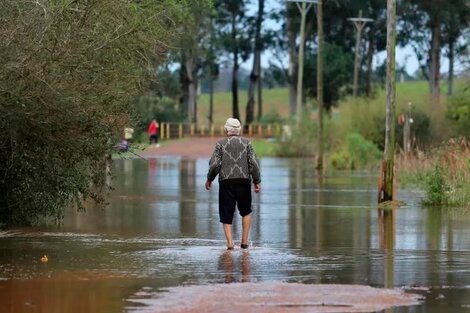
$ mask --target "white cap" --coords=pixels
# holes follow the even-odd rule
[[[238,135],[240,134],[241,126],[240,122],[238,119],[232,118],[228,118],[224,126],[224,128],[228,135]]]

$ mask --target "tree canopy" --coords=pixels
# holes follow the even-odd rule
[[[72,205],[81,206],[84,199],[91,198],[99,199],[105,183],[105,168],[106,158],[129,122],[128,105],[130,97],[146,86],[145,80],[149,78],[151,65],[161,61],[178,32],[178,18],[185,9],[185,2],[143,0],[137,1],[91,0],[81,1],[41,0],[37,1],[0,1],[0,8],[0,130],[0,191],[0,223],[15,224],[35,224],[46,218],[61,219],[65,206]]]

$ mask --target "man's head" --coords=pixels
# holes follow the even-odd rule
[[[239,135],[240,135],[241,125],[239,120],[234,118],[228,118],[224,126],[224,128],[228,136]]]

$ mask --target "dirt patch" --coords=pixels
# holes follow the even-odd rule
[[[314,285],[291,283],[283,283],[268,282],[264,283],[241,283],[201,286],[189,286],[168,288],[166,292],[157,295],[159,299],[141,301],[151,306],[145,312],[164,313],[183,313],[202,312],[211,313],[220,312],[229,313],[233,312],[256,313],[299,312],[319,313],[328,312],[372,312],[381,311],[396,306],[403,306],[418,305],[420,297],[415,294],[411,294],[399,289],[381,289],[358,285]]]
[[[220,138],[218,137],[212,137],[210,138],[187,138],[185,139],[167,142],[163,142],[159,148],[154,147],[150,147],[143,151],[138,154],[143,155],[141,156],[148,158],[156,157],[173,156],[179,156],[187,158],[209,158],[212,153],[216,143]]]

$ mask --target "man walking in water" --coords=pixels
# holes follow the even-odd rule
[[[254,190],[257,194],[261,189],[260,168],[253,148],[250,141],[240,136],[241,125],[239,119],[229,118],[226,122],[224,127],[227,137],[222,139],[217,142],[212,156],[209,162],[209,168],[205,185],[207,190],[211,190],[212,182],[218,174],[219,176],[219,215],[224,231],[227,242],[227,250],[234,250],[234,244],[232,236],[232,223],[236,205],[242,218],[242,234],[241,249],[248,249],[248,237],[251,224],[251,206],[252,202],[251,191],[251,181],[254,185]]]

